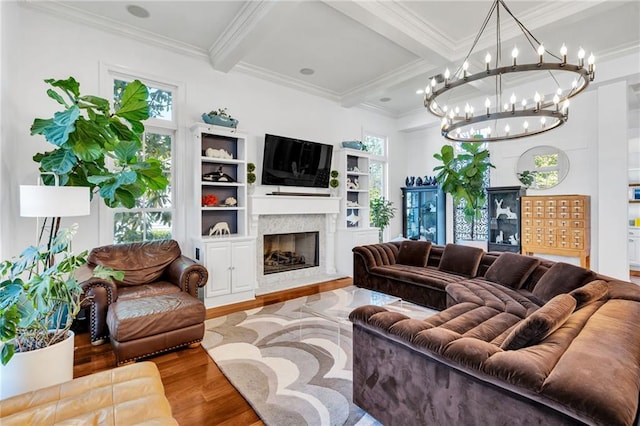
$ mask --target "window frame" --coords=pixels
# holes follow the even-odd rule
[[[186,238],[186,200],[184,176],[178,171],[185,170],[184,164],[186,157],[184,138],[185,138],[181,117],[181,112],[184,101],[185,92],[183,83],[174,81],[168,78],[158,77],[144,72],[136,71],[110,64],[100,63],[100,95],[112,103],[114,79],[129,81],[137,79],[145,84],[155,88],[172,92],[172,120],[150,118],[144,121],[145,133],[168,134],[172,136],[171,157],[171,208],[166,210],[172,213],[172,223],[171,230],[172,238],[182,243]],[[121,208],[109,208],[100,197],[96,197],[99,202],[99,224],[98,237],[100,246],[114,244],[114,226],[115,214],[121,212],[134,212],[158,209],[135,208],[131,209]]]
[[[363,144],[367,137],[372,137],[384,140],[383,155],[378,155],[373,153],[369,153],[369,167],[371,168],[371,163],[378,163],[382,165],[382,187],[381,194],[385,199],[389,200],[388,169],[388,163],[389,141],[389,137],[380,133],[366,130],[363,130],[362,138]],[[385,236],[389,229],[387,226],[383,232]],[[371,186],[370,184],[369,193],[369,199],[371,199]],[[369,180],[371,185],[372,180],[370,176]]]

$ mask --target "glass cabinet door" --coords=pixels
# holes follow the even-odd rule
[[[420,193],[416,191],[407,191],[405,195],[406,223],[406,238],[415,239],[419,239],[420,235]]]
[[[431,241],[437,241],[438,224],[437,197],[436,191],[423,191],[421,195],[420,235],[421,239]]]
[[[520,197],[526,194],[524,188],[518,187],[504,187],[502,188],[488,188],[489,220],[489,251],[503,251],[520,252],[520,229],[521,225],[520,216]]]

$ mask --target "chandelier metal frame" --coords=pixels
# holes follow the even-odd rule
[[[508,140],[537,135],[559,127],[568,121],[569,100],[583,91],[595,77],[595,67],[593,53],[588,59],[588,68],[584,67],[584,49],[578,51],[578,64],[567,63],[566,46],[561,47],[561,58],[548,51],[512,13],[502,0],[495,0],[469,52],[452,77],[448,69],[441,75],[431,77],[424,94],[424,106],[434,115],[441,118],[441,134],[447,139],[460,142],[492,142]],[[522,107],[516,107],[516,97],[512,95],[509,102],[503,103],[502,80],[504,75],[512,73],[548,73],[558,88],[552,100],[547,100],[536,92],[532,104],[523,100]],[[512,56],[512,63],[508,65],[501,65],[501,39],[500,8],[505,10],[515,21],[536,53],[539,60],[535,63],[517,64],[518,51],[515,47]],[[490,98],[486,99],[484,112],[476,114],[468,101],[462,112],[459,107],[451,108],[438,102],[446,94],[450,94],[452,90],[472,82],[495,77],[494,107],[492,110]],[[468,72],[468,61],[495,11],[496,17],[496,65],[491,69],[491,56],[487,53],[485,59],[486,69],[473,74]],[[575,73],[576,77],[570,88],[561,88],[553,72],[566,72]],[[524,118],[523,127],[521,131],[513,130],[507,124],[502,132],[497,130],[501,123],[515,118]],[[496,130],[492,133],[491,126],[474,128],[487,121],[494,121]],[[529,125],[528,119],[540,119],[540,126],[535,128]],[[545,54],[558,60],[558,62],[544,62]]]

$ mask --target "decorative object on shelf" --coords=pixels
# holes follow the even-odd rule
[[[568,156],[560,149],[550,146],[537,146],[526,151],[519,157],[516,168],[516,175],[521,183],[525,186],[532,189],[548,189],[554,187],[564,180],[568,173],[570,168]]]
[[[347,170],[349,172],[355,173],[359,173],[361,172],[359,168],[356,166],[353,167]]]
[[[360,207],[357,201],[347,200],[346,202],[346,206],[349,207],[353,207],[355,208]]]
[[[359,216],[355,214],[353,210],[351,210],[351,212],[346,218],[350,225],[355,225],[359,222],[360,218]]]
[[[359,183],[358,178],[353,178],[353,180],[350,179],[352,178],[347,177],[346,182],[346,186],[347,190],[358,190],[359,188]]]
[[[433,203],[429,203],[428,210],[429,212],[433,213],[437,211],[436,207]]]
[[[495,243],[500,244],[502,244],[504,241],[504,233],[501,229],[496,237],[495,242]]]
[[[496,216],[494,217],[498,218],[502,215],[505,215],[507,219],[517,219],[517,214],[511,211],[511,207],[507,206],[503,208],[502,205],[504,200],[503,199],[497,200],[499,199],[495,199],[496,209]]]
[[[230,153],[223,149],[221,149],[207,148],[205,152],[205,156],[210,158],[229,159],[233,159],[233,157]]]
[[[230,235],[230,231],[229,226],[227,222],[219,222],[214,225],[215,226],[210,227],[209,232],[209,236],[217,236],[215,235],[222,236],[226,234],[226,235]]]
[[[466,221],[471,224],[471,239],[474,239],[475,220],[481,218],[481,209],[486,201],[486,192],[484,184],[484,176],[490,168],[496,168],[489,160],[489,151],[482,148],[482,144],[476,143],[464,143],[460,144],[463,153],[457,156],[454,153],[454,148],[450,145],[444,145],[439,153],[434,154],[434,158],[442,162],[442,165],[436,166],[433,171],[440,171],[436,176],[436,180],[444,192],[452,195],[454,202],[454,206],[459,205],[464,199],[464,216]]]
[[[415,181],[415,185],[417,186],[421,186],[423,185],[423,181],[422,177],[418,176]]]
[[[577,53],[577,64],[567,63],[567,48],[564,44],[559,49],[560,57],[550,51],[513,15],[503,0],[494,0],[492,6],[461,65],[452,72],[447,68],[444,73],[430,77],[424,92],[424,106],[433,114],[441,119],[441,133],[446,139],[462,142],[489,142],[507,140],[536,135],[561,126],[568,120],[569,100],[583,91],[595,77],[594,55],[589,55],[585,69],[585,51],[581,47]],[[502,16],[510,16],[514,21],[514,27],[521,29],[526,42],[534,49],[535,63],[517,64],[518,48],[514,47],[511,53],[511,63],[501,63],[503,49],[501,43],[501,11],[505,12]],[[485,58],[486,69],[469,71],[469,64],[479,59],[473,51],[477,45],[488,45],[488,37],[481,37],[495,13],[496,27],[495,65],[491,67],[492,56],[487,52]],[[556,88],[553,93],[546,93],[541,89],[534,91],[528,89],[529,80],[524,80],[521,90],[516,96],[517,89],[505,84],[505,75],[511,72],[536,78],[537,84],[550,85]],[[475,105],[472,100],[460,102],[462,106],[448,105],[443,101],[448,97],[458,99],[457,94],[467,88],[466,84],[474,86],[472,98],[478,98],[477,91],[479,87],[492,88],[487,92],[484,106]],[[513,92],[510,97],[502,92],[504,87]],[[550,57],[558,61],[548,62]]]
[[[350,141],[342,141],[342,143],[341,143],[344,148],[348,148],[358,150],[366,151],[366,147],[361,141],[357,140],[352,140]]]
[[[415,177],[412,176],[412,177],[407,176],[405,180],[405,184],[407,188],[408,187],[414,186],[415,181]]]
[[[256,167],[254,163],[247,163],[247,183],[251,185],[255,184],[256,180],[256,174],[254,173],[256,169]]]
[[[335,194],[337,191],[338,186],[339,188],[339,180],[337,179],[340,173],[336,170],[331,170],[330,174],[331,178],[329,182],[329,185],[331,189],[331,192]]]
[[[201,205],[205,207],[213,207],[217,206],[218,202],[218,197],[212,194],[202,195]]]
[[[40,164],[40,172],[51,172],[57,175],[62,186],[84,186],[90,188],[90,193],[100,195],[107,206],[133,208],[139,198],[149,191],[163,191],[169,182],[163,171],[161,162],[153,158],[142,159],[140,155],[142,145],[141,138],[144,131],[143,121],[149,118],[148,88],[137,79],[127,84],[121,93],[119,106],[112,113],[109,100],[94,96],[80,94],[80,85],[72,76],[64,80],[49,79],[44,81],[53,87],[47,90],[48,96],[64,106],[64,110],[56,112],[50,119],[35,118],[31,127],[31,135],[41,134],[56,148],[44,153],[38,153],[32,158]],[[43,176],[43,181],[47,186],[53,183],[53,176]],[[107,157],[119,166],[112,169],[108,164]]]
[[[519,244],[519,240],[517,234],[516,234],[509,237],[509,241],[511,245],[517,245]]]
[[[211,111],[208,113],[203,113],[201,117],[202,117],[203,121],[208,124],[221,126],[225,127],[236,128],[239,122],[237,119],[231,117],[227,112],[227,108],[222,108],[217,110]]]
[[[379,228],[379,242],[382,242],[384,229],[389,225],[391,219],[395,217],[395,213],[396,209],[391,201],[387,200],[383,197],[376,197],[370,199],[370,210],[371,222],[373,226]]]
[[[219,171],[204,174],[201,179],[205,181],[216,182],[221,182],[232,183],[237,182],[231,176],[223,172],[221,165],[218,170]]]
[[[237,201],[235,197],[227,197],[224,202],[224,206],[230,207],[234,207],[237,205]]]

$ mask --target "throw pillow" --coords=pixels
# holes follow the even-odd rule
[[[597,280],[589,283],[570,292],[569,294],[575,298],[577,303],[576,310],[577,310],[591,303],[601,299],[607,295],[609,287],[605,280]]]
[[[595,273],[587,269],[577,266],[561,262],[558,262],[551,267],[540,279],[536,284],[533,290],[533,294],[544,301],[548,301],[555,296],[562,293],[567,293],[595,279]]]
[[[485,275],[485,279],[514,289],[520,289],[529,276],[540,263],[539,259],[514,253],[504,252],[498,258],[488,269]]]
[[[418,241],[408,240],[401,243],[396,262],[398,264],[423,267],[426,266],[432,243],[428,241]]]
[[[476,276],[484,251],[483,249],[474,247],[454,244],[447,244],[443,252],[438,269],[442,271],[461,275],[472,278]]]
[[[505,339],[501,345],[502,350],[515,350],[539,343],[563,325],[573,312],[576,306],[576,300],[568,294],[561,294],[556,296],[535,312],[517,324]]]

